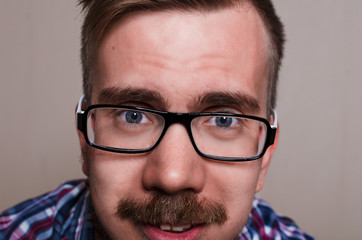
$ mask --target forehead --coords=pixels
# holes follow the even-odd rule
[[[252,7],[245,5],[241,7],[205,13],[195,12],[166,11],[158,12],[146,12],[138,13],[121,20],[114,25],[104,39],[99,50],[100,77],[95,86],[93,93],[97,95],[104,88],[124,86],[125,88],[134,87],[141,88],[146,82],[149,89],[158,91],[167,98],[167,90],[175,94],[179,93],[185,97],[199,96],[201,91],[214,91],[218,89],[223,92],[233,90],[240,92],[245,92],[259,99],[266,88],[267,64],[267,42],[263,24],[260,17]],[[195,87],[193,92],[191,86]]]

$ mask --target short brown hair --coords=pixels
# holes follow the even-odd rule
[[[82,7],[85,14],[84,22],[82,27],[81,50],[81,57],[83,72],[83,89],[86,99],[90,100],[92,91],[93,81],[96,75],[97,59],[97,51],[105,35],[111,26],[118,20],[136,12],[149,11],[178,10],[208,12],[234,7],[242,3],[250,3],[257,11],[262,19],[268,34],[268,46],[270,51],[269,56],[270,71],[267,95],[267,108],[268,114],[271,113],[271,109],[275,108],[276,102],[278,75],[283,55],[284,37],[284,31],[283,26],[279,18],[276,14],[271,0],[79,0],[79,3]]]

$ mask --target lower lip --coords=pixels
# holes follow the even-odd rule
[[[179,233],[174,233],[163,231],[160,228],[148,225],[148,226],[143,227],[143,229],[145,233],[150,239],[155,240],[195,240],[200,238],[202,233],[202,226],[199,226],[193,227],[189,230],[185,232]]]

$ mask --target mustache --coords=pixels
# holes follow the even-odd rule
[[[185,225],[189,224],[194,225],[216,223],[221,225],[227,221],[227,212],[225,207],[219,203],[204,199],[199,199],[195,193],[189,192],[184,192],[176,195],[169,195],[162,193],[153,193],[149,199],[142,201],[136,201],[138,200],[128,198],[120,201],[118,205],[116,214],[120,217],[131,221],[138,224],[147,224],[155,226],[159,226],[163,224],[180,225]]]

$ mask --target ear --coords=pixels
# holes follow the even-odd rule
[[[261,167],[257,184],[256,188],[256,192],[258,192],[263,188],[264,184],[264,180],[266,175],[269,168],[270,162],[275,150],[276,150],[278,144],[279,138],[279,122],[278,125],[277,130],[274,142],[274,144],[270,146],[269,147],[265,153],[261,160]]]
[[[78,136],[79,141],[81,149],[82,157],[82,170],[85,175],[88,176],[88,161],[86,155],[87,157],[87,144],[83,134],[79,129],[78,131],[77,124],[77,115],[75,111],[75,125]],[[77,103],[76,108],[77,110],[78,105]]]

